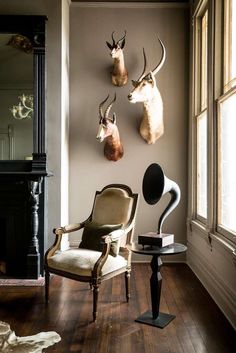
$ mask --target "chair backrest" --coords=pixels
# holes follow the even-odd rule
[[[134,194],[130,188],[126,185],[120,184],[111,184],[104,187],[101,191],[97,191],[95,197],[92,214],[91,217],[92,221],[102,224],[123,224],[125,227],[134,222],[136,214],[138,198],[138,194]],[[132,239],[132,228],[125,243],[130,243]]]

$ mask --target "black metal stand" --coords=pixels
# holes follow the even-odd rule
[[[138,317],[135,321],[138,322],[161,328],[163,328],[171,322],[175,317],[174,315],[159,312],[160,302],[161,292],[162,278],[160,270],[162,263],[161,259],[159,255],[153,255],[151,263],[152,273],[150,280],[151,301],[152,303],[152,311],[148,311]]]

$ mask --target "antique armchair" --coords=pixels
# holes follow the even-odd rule
[[[49,291],[50,273],[58,275],[83,282],[88,282],[93,290],[93,320],[96,321],[97,315],[97,308],[99,287],[102,281],[109,279],[122,273],[125,273],[126,297],[128,303],[130,295],[131,252],[127,246],[132,242],[138,199],[138,194],[133,193],[128,186],[121,184],[111,184],[96,192],[91,214],[88,219],[82,222],[53,229],[56,237],[54,244],[47,251],[45,255],[45,298],[47,303],[49,299]],[[63,235],[69,233],[79,230],[83,228],[82,240],[78,248],[76,247],[63,251],[60,250],[60,245]]]

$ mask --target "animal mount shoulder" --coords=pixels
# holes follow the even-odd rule
[[[109,96],[100,104],[99,109],[99,113],[100,117],[99,122],[99,128],[96,139],[101,142],[105,140],[104,151],[104,155],[108,160],[113,161],[117,161],[122,158],[124,152],[122,143],[120,139],[119,131],[116,122],[116,115],[114,112],[112,118],[109,118],[109,112],[112,106],[116,99],[116,93],[113,100],[108,106],[104,114],[102,109]]]
[[[112,143],[112,141],[108,139],[107,140],[104,147],[104,154],[107,159],[111,161],[116,161],[120,160],[123,156],[124,152],[123,145],[120,143]]]
[[[128,74],[126,70],[125,70],[123,74],[121,74],[121,72],[117,71],[114,67],[114,70],[112,72],[112,84],[119,87],[123,86],[127,83],[128,79]]]
[[[117,41],[115,41],[114,36],[114,32],[112,32],[112,45],[108,42],[106,42],[108,47],[111,51],[110,54],[113,60],[113,69],[111,73],[111,76],[112,84],[116,86],[123,86],[127,83],[128,79],[128,73],[125,66],[123,49],[125,45],[125,43],[126,31],[125,34],[122,38]]]
[[[137,81],[132,81],[134,88],[128,96],[128,98],[131,103],[135,103],[139,102],[143,104],[143,116],[139,130],[142,137],[148,144],[152,144],[163,135],[164,131],[163,112],[163,102],[159,91],[156,82],[155,76],[164,64],[166,56],[166,53],[164,45],[160,39],[159,39],[162,49],[162,56],[160,61],[156,67],[152,70],[146,73],[146,56],[144,48],[143,50],[144,62],[144,66],[143,71],[141,75]]]
[[[149,102],[145,103],[144,102],[143,113],[143,117],[139,128],[140,134],[145,141],[149,144],[154,144],[164,133],[163,109],[163,103],[160,94],[157,94],[149,104]]]

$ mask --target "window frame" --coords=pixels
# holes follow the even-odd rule
[[[208,2],[205,0],[203,0],[193,16],[193,22],[194,32],[193,36],[194,40],[194,55],[193,59],[194,73],[193,72],[194,80],[194,103],[193,126],[193,134],[194,138],[195,146],[197,146],[198,137],[198,119],[202,117],[206,112],[207,124],[207,131],[208,129],[208,100],[207,87],[206,90],[205,104],[203,104],[203,70],[202,66],[204,57],[202,49],[203,47],[201,43],[202,37],[202,20],[207,13],[207,24],[208,22]],[[194,219],[198,221],[206,227],[207,219],[198,213],[198,150],[198,146],[193,152],[193,172],[194,176],[193,181],[194,186],[193,195],[193,207]],[[206,51],[208,48],[208,29],[207,32],[207,36]],[[208,53],[207,55],[207,60],[205,60],[205,64],[208,65]],[[206,79],[208,74],[208,66],[206,69]],[[206,169],[208,174],[208,168]],[[206,133],[208,136],[208,131]],[[205,142],[208,144],[208,141]]]
[[[236,242],[236,233],[232,230],[230,230],[219,222],[220,203],[219,199],[220,199],[219,191],[221,186],[220,183],[220,162],[221,154],[219,149],[220,143],[221,145],[220,138],[220,131],[221,119],[222,121],[220,114],[221,108],[221,104],[224,102],[233,95],[236,94],[236,87],[233,87],[235,88],[229,90],[229,91],[222,95],[217,99],[217,142],[216,140],[217,146],[216,152],[217,158],[216,157],[217,163],[217,184],[216,205],[216,232],[222,235],[228,239],[233,242]]]
[[[217,107],[216,117],[217,121],[216,128],[216,166],[217,186],[215,206],[216,213],[215,222],[215,232],[231,242],[236,243],[236,234],[234,231],[230,230],[219,222],[220,216],[219,217],[220,207],[220,197],[219,193],[220,183],[220,161],[221,151],[219,150],[220,144],[220,126],[221,118],[220,114],[221,110],[221,104],[233,95],[236,94],[236,77],[230,79],[230,74],[231,76],[229,65],[230,67],[231,53],[231,47],[230,42],[232,35],[230,32],[230,27],[231,21],[229,21],[229,16],[231,16],[231,12],[232,10],[231,6],[232,0],[222,0],[222,4],[224,13],[223,19],[223,29],[224,33],[222,37],[223,43],[223,62],[221,66],[221,69],[223,77],[223,82],[221,92],[216,101]]]
[[[198,196],[199,198],[198,189],[199,191],[198,185],[199,187],[198,172],[200,171],[199,164],[199,157],[198,153],[199,147],[198,143],[199,139],[198,134],[198,121],[204,117],[205,115],[206,117],[206,142],[205,140],[206,146],[206,161],[207,159],[207,128],[208,112],[206,107],[203,111],[202,111],[195,117],[196,121],[196,166],[196,219],[198,219],[201,223],[206,224],[207,216],[207,206],[208,202],[206,200],[206,216],[205,218],[202,214],[198,213]],[[207,176],[208,172],[206,169],[206,193],[207,191]]]
[[[190,109],[191,120],[190,129],[190,160],[189,174],[190,172],[189,185],[191,193],[189,207],[188,222],[190,230],[197,227],[199,235],[204,235],[207,241],[213,237],[217,238],[223,243],[230,247],[236,246],[236,234],[219,223],[219,193],[218,188],[220,180],[219,169],[219,158],[222,152],[218,151],[220,133],[219,129],[220,113],[220,104],[226,99],[236,92],[236,85],[233,87],[225,85],[227,75],[226,68],[226,51],[228,44],[226,46],[226,4],[228,7],[229,0],[212,1],[200,0],[193,14],[192,21],[192,72],[191,79],[192,83],[191,88],[192,89]],[[200,87],[201,83],[201,78],[198,65],[200,56],[200,44],[198,41],[199,17],[203,14],[205,9],[208,9],[208,58],[207,91],[208,95],[207,100],[207,199],[207,217],[206,219],[197,214],[197,119],[202,113],[200,110],[200,101],[199,97],[201,93]]]
[[[224,55],[223,82],[224,86],[223,89],[223,93],[225,93],[236,86],[236,77],[232,78],[231,77],[231,55],[230,55],[232,48],[231,44],[232,38],[232,34],[230,31],[230,26],[232,22],[231,20],[232,12],[232,0],[224,0],[224,40],[223,38],[224,44],[224,52],[223,57]]]

